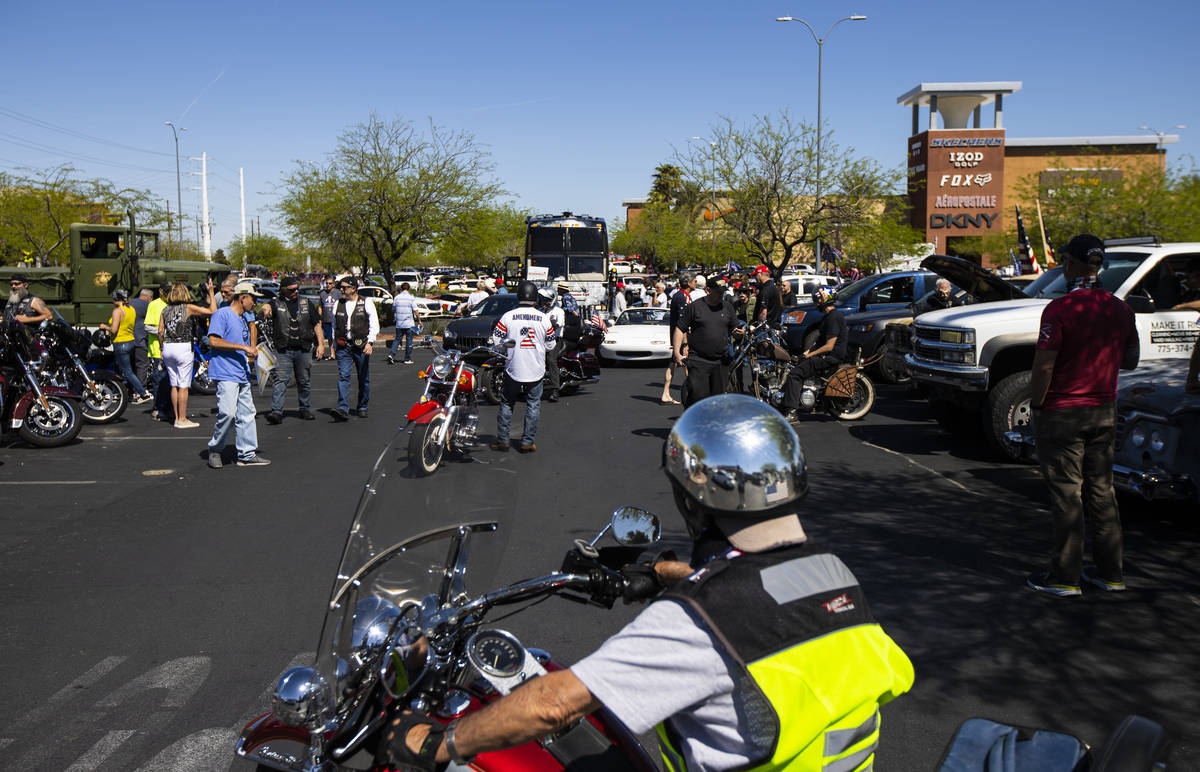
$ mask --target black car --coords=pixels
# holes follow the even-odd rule
[[[478,346],[486,345],[497,320],[505,313],[518,305],[517,295],[507,293],[493,295],[483,300],[469,312],[469,316],[451,321],[446,327],[443,333],[443,346],[448,349],[467,351]]]

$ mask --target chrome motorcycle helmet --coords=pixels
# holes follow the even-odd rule
[[[715,526],[734,547],[749,552],[758,552],[802,542],[807,539],[797,514],[797,503],[808,489],[806,460],[797,434],[778,412],[762,402],[745,395],[725,394],[704,399],[688,408],[677,421],[664,445],[664,468],[693,541],[698,540],[708,527]]]

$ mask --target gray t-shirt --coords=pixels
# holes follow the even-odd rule
[[[569,669],[594,695],[635,733],[644,733],[668,717],[683,739],[681,750],[689,769],[721,770],[747,766],[751,749],[739,730],[733,695],[732,666],[707,630],[699,626],[685,606],[673,601],[654,601],[627,626]]]

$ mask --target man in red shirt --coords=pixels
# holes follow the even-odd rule
[[[1054,546],[1048,571],[1031,574],[1026,581],[1029,588],[1057,596],[1079,596],[1081,579],[1106,591],[1124,591],[1122,531],[1112,482],[1117,371],[1137,367],[1139,343],[1132,309],[1098,283],[1098,273],[1104,261],[1104,246],[1097,237],[1085,234],[1074,237],[1060,253],[1068,292],[1044,308],[1032,371],[1031,400],[1041,469],[1050,493]],[[1094,573],[1082,569],[1085,512],[1092,525]]]

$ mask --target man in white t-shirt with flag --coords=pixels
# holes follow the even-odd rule
[[[523,453],[536,452],[535,439],[540,413],[540,405],[546,368],[546,351],[552,347],[559,332],[550,317],[537,308],[538,294],[536,285],[529,281],[521,281],[517,288],[518,306],[504,314],[496,323],[492,336],[493,342],[512,341],[516,344],[507,350],[507,361],[498,414],[497,440],[489,446],[493,450],[503,452],[510,448],[510,428],[514,403],[523,397],[526,405],[523,435],[518,450]]]

